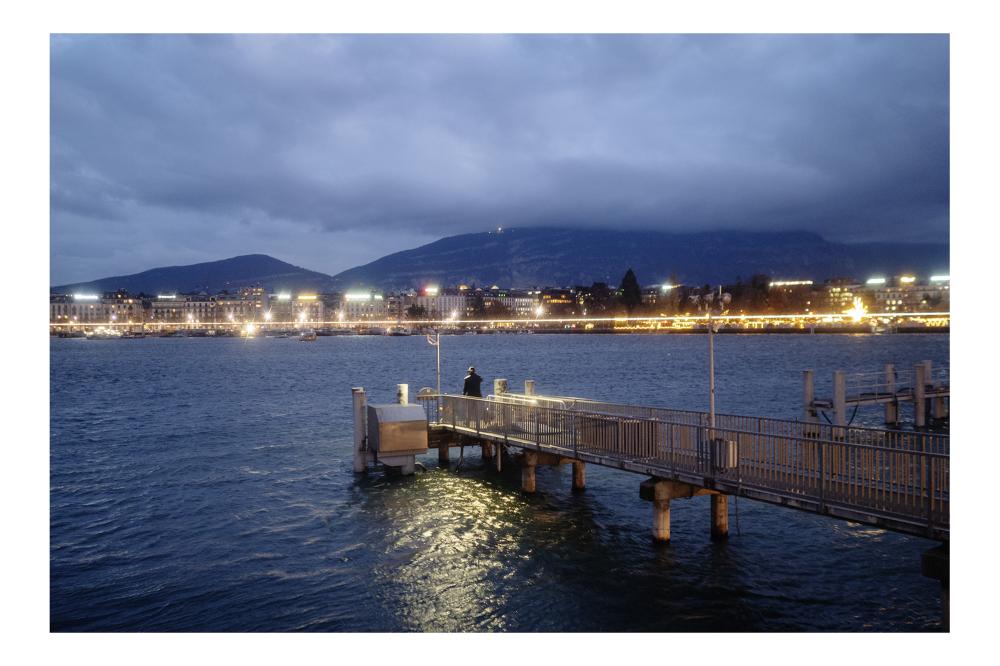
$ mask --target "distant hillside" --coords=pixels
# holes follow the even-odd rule
[[[947,244],[870,243],[846,244],[828,242],[816,234],[804,232],[749,232],[729,231],[686,233],[548,228],[529,228],[451,236],[414,249],[395,253],[333,276],[333,284],[339,290],[361,286],[389,289],[417,287],[428,283],[498,285],[517,287],[548,286],[569,286],[602,281],[617,285],[627,268],[632,267],[643,285],[665,281],[672,273],[685,284],[725,282],[763,272],[775,278],[820,280],[838,276],[864,278],[870,275],[913,272],[919,275],[949,271],[949,249]]]
[[[162,293],[234,291],[242,287],[260,285],[272,290],[278,289],[325,291],[332,289],[332,279],[329,275],[301,268],[266,255],[252,254],[216,261],[183,266],[156,268],[132,275],[108,277],[86,282],[51,287],[53,293],[66,293],[79,291],[108,292],[123,288],[130,292],[151,294]]]

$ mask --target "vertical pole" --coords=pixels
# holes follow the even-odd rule
[[[354,414],[354,473],[364,473],[367,469],[367,454],[365,448],[366,424],[366,397],[364,388],[360,387],[354,387],[352,391]]]
[[[664,543],[669,543],[670,539],[670,503],[669,499],[654,499],[653,504],[653,537],[654,541]]]
[[[534,493],[536,489],[536,476],[537,454],[531,451],[525,451],[522,460],[522,490],[527,493]]]
[[[586,485],[586,474],[585,463],[582,461],[575,461],[572,463],[573,467],[573,478],[572,489],[575,491],[581,491],[585,489]]]
[[[397,384],[396,399],[398,404],[403,405],[408,405],[408,384],[402,383],[404,384]]]
[[[804,420],[806,424],[804,430],[806,436],[819,436],[819,425],[818,415],[813,405],[815,397],[815,392],[814,371],[810,369],[803,371],[803,386]]]
[[[925,387],[926,385],[926,374],[927,366],[923,363],[915,365],[914,372],[914,385],[913,389],[914,411],[914,426],[920,428],[925,427],[926,423]]]
[[[714,333],[712,323],[711,308],[708,311],[708,334],[709,356],[709,389],[710,393],[709,408],[709,420],[710,432],[709,436],[710,440],[714,440],[715,435],[714,430],[716,424],[715,409],[715,378],[714,355]]]
[[[439,331],[435,336],[436,358],[436,385],[438,397],[439,411],[440,409],[441,379],[441,335]]]
[[[720,494],[711,494],[711,540],[718,541],[727,539],[729,531],[728,524],[728,496]]]
[[[535,395],[535,380],[526,379],[524,383],[524,395],[529,396]]]
[[[893,426],[898,425],[899,420],[898,407],[898,402],[896,398],[895,369],[894,364],[885,364],[885,378],[886,392],[890,395],[891,401],[885,403],[885,421],[886,425]]]
[[[834,433],[834,438],[841,438],[845,437],[844,428],[846,425],[846,395],[845,374],[841,369],[834,372],[834,396],[835,424],[837,428]]]

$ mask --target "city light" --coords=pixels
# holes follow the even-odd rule
[[[270,310],[266,312],[264,316],[266,321],[271,321],[273,316]]]
[[[535,307],[535,316],[538,317],[542,317],[544,314],[544,310],[543,306],[539,305]]]
[[[871,285],[881,284],[885,284],[886,280],[884,277],[874,277],[867,280],[866,284]]]
[[[664,284],[662,285],[661,286],[661,291],[667,291],[672,290],[676,286],[672,284]]]
[[[798,286],[808,286],[813,284],[813,280],[791,280],[789,281],[779,281],[771,282],[769,286],[773,287]]]
[[[289,293],[280,293],[276,295],[277,300],[283,301],[286,301],[291,299],[291,294]]]
[[[338,321],[339,322],[343,322],[345,318],[345,313],[342,311],[338,311],[337,315]]]
[[[867,309],[864,305],[860,297],[855,297],[853,300],[853,307],[845,312],[845,314],[849,315],[854,323],[860,323],[867,312]]]
[[[912,276],[901,276],[900,278],[900,282],[905,284],[909,284],[915,282],[916,277]]]
[[[166,300],[173,299],[177,298],[175,294],[159,294],[161,295],[157,295],[157,299],[160,300]]]
[[[935,275],[930,277],[930,282],[950,282],[950,275]]]
[[[307,321],[307,316],[305,312],[301,312],[298,317],[298,321],[303,323]]]
[[[454,309],[451,313],[450,318],[451,321],[455,321],[458,317],[458,311]]]
[[[349,301],[355,301],[370,300],[372,296],[370,293],[364,292],[349,292],[345,294],[345,299]]]
[[[314,294],[300,294],[297,298],[297,300],[302,301],[313,301],[317,300],[317,296]]]
[[[439,292],[439,288],[436,286],[427,286],[424,290],[425,295],[432,296],[436,296]]]
[[[244,327],[245,334],[248,336],[252,336],[253,335],[255,331],[255,327],[253,323],[247,323]]]
[[[75,300],[86,301],[94,301],[99,300],[99,296],[95,294],[74,294],[73,297]]]

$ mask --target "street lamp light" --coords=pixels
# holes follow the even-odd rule
[[[714,350],[714,333],[713,314],[720,315],[726,311],[728,305],[731,301],[731,294],[723,293],[720,285],[717,295],[714,291],[702,296],[695,295],[691,296],[691,300],[705,311],[707,316],[708,339],[709,343],[709,425],[711,430],[710,437],[714,438],[714,431],[716,424],[715,401],[715,373]]]

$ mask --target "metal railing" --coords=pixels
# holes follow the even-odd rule
[[[944,454],[949,454],[949,437],[945,434],[922,431],[884,429],[859,426],[841,427],[826,423],[809,423],[802,421],[753,416],[716,413],[716,423],[719,429],[758,433],[762,435],[847,442],[851,443],[914,451],[925,451]],[[518,399],[527,404],[538,404],[542,406],[554,406],[544,401],[556,401],[567,410],[639,418],[645,418],[704,427],[709,426],[709,416],[707,412],[607,402],[564,396],[526,396],[522,394],[502,394],[504,400]],[[494,395],[489,399],[500,399]]]
[[[861,429],[841,428],[845,438],[833,438],[834,429],[824,428],[817,437],[802,434],[799,422],[736,416],[718,417],[715,429],[691,415],[701,413],[576,400],[571,406],[555,408],[520,397],[498,400],[447,395],[419,400],[424,403],[430,424],[490,437],[514,446],[572,456],[588,455],[630,464],[668,476],[700,479],[730,492],[782,503],[793,501],[797,507],[825,513],[838,506],[877,523],[882,518],[914,526],[906,531],[946,537],[949,529],[949,460],[947,436],[884,430],[882,439],[845,436]],[[609,413],[612,406],[632,413]]]

